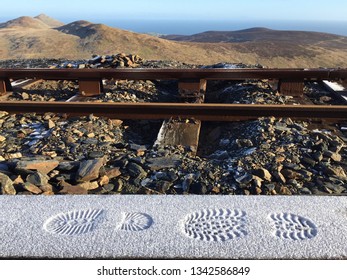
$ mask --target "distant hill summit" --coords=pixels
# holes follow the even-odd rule
[[[44,14],[41,14],[35,17],[24,16],[8,21],[4,23],[0,23],[0,28],[28,28],[37,29],[56,28],[65,24],[61,22]]]
[[[26,16],[23,16],[0,24],[0,28],[26,28],[39,29],[43,29],[50,28],[47,24],[40,20],[39,19]]]
[[[283,41],[295,42],[299,44],[313,44],[317,42],[325,41],[330,40],[339,40],[344,38],[347,39],[346,37],[327,33],[316,32],[300,31],[286,31],[274,30],[266,28],[261,27],[257,27],[248,29],[236,31],[208,31],[192,35],[168,35],[160,37],[162,38],[176,41],[195,42],[200,42],[219,43],[223,42],[232,43],[244,42],[267,41],[274,42],[278,41],[285,42]]]
[[[34,18],[39,20],[47,25],[52,28],[54,28],[59,27],[64,25],[64,23],[59,21],[44,14],[41,14],[35,17]]]
[[[92,23],[87,21],[81,20],[80,21],[76,21],[56,28],[55,29],[63,33],[77,36],[81,38],[84,38],[94,32],[91,29],[92,25],[95,25]]]

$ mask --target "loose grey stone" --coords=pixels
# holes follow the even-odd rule
[[[140,157],[133,157],[135,158],[130,158],[129,161],[136,163],[140,165],[142,165],[144,163],[144,159]]]
[[[130,149],[134,151],[145,151],[147,150],[146,146],[142,145],[134,144],[130,144]]]
[[[106,192],[110,192],[114,190],[115,186],[114,184],[107,184],[103,186],[102,185],[102,190]]]
[[[306,188],[301,188],[299,191],[300,194],[308,195],[312,195],[312,191],[310,189]]]
[[[207,193],[207,189],[206,185],[205,185],[201,183],[195,182],[197,183],[192,183],[189,187],[189,193],[198,194],[205,194]]]
[[[346,178],[346,174],[343,168],[340,166],[332,167],[334,166],[328,166],[326,167],[325,168],[325,173],[328,175],[336,175],[334,176],[342,177]]]
[[[47,174],[54,169],[59,165],[59,162],[55,160],[22,160],[18,162],[16,167],[17,169],[28,170],[35,170],[39,171],[44,174]]]
[[[3,171],[4,171],[8,172],[9,170],[9,169],[8,165],[4,163],[0,163],[0,172]]]
[[[181,164],[181,160],[177,157],[160,157],[156,158],[152,158],[147,160],[148,164],[148,167],[152,170],[158,170],[166,168],[174,168]]]
[[[296,179],[300,177],[301,175],[302,177],[302,175],[295,171],[290,169],[284,169],[282,170],[281,171],[282,175],[287,179]]]
[[[90,144],[94,145],[98,144],[98,139],[94,138],[88,138],[84,140],[83,139],[83,144]]]
[[[283,126],[278,124],[278,122],[274,127],[275,130],[281,133],[286,132],[291,132],[291,129],[283,125]]]
[[[92,159],[102,158],[104,155],[104,153],[99,151],[92,151],[94,152],[90,152],[88,155],[89,158]]]
[[[98,159],[82,161],[76,174],[76,181],[79,182],[84,182],[94,180],[98,178],[99,176],[99,172],[104,163],[104,158],[99,158],[101,159]]]
[[[60,174],[54,177],[55,180],[58,181],[70,181],[74,180],[76,176],[75,177],[75,173],[69,173],[65,174]]]
[[[254,146],[253,142],[249,139],[236,139],[236,145],[237,143],[238,147],[242,148],[243,147],[250,147]]]
[[[221,139],[219,143],[219,146],[224,147],[228,146],[230,144],[230,140],[228,139]]]
[[[342,156],[340,154],[327,150],[329,151],[325,151],[324,153],[324,157],[325,156],[332,159],[332,160],[336,162],[340,162],[342,160]]]
[[[260,168],[258,169],[254,169],[252,173],[257,176],[269,182],[271,181],[272,176],[268,170],[264,168]]]
[[[277,180],[278,181],[281,183],[285,184],[286,183],[286,179],[282,174],[280,171],[280,169],[278,169],[273,172],[274,176]]]
[[[313,167],[316,165],[316,161],[309,157],[303,157],[301,160],[302,163],[305,164],[306,164]]]
[[[208,157],[210,158],[208,159],[224,160],[229,158],[229,154],[228,152],[223,150],[224,151],[219,150],[217,151],[216,151]]]
[[[16,191],[13,185],[13,183],[11,179],[6,175],[2,173],[0,173],[0,193],[2,194],[15,195],[16,193]]]
[[[325,183],[324,186],[325,187],[329,189],[335,193],[337,194],[341,194],[342,192],[346,191],[346,188],[342,186],[330,183]]]
[[[147,172],[139,165],[133,162],[132,162],[127,165],[127,169],[130,175],[131,176],[135,178],[140,179],[145,178],[147,176]]]
[[[169,179],[169,181],[173,182],[177,180],[178,178],[177,174],[173,171],[169,171],[168,173],[167,171],[167,175]]]
[[[187,191],[190,186],[196,178],[195,174],[191,173],[192,174],[188,174],[184,176],[184,181],[183,179],[182,187],[184,191]]]
[[[68,162],[60,162],[57,168],[55,169],[62,171],[76,171],[79,167],[80,163],[78,162],[70,161]]]
[[[261,187],[264,180],[257,176],[253,175],[253,181],[256,187],[260,188]]]
[[[302,174],[304,177],[304,179],[308,180],[309,179],[313,176],[313,173],[307,170],[303,169],[299,170],[298,169],[298,173]]]
[[[165,172],[156,172],[154,175],[155,179],[158,180],[170,181],[170,179],[167,173]]]
[[[246,174],[234,176],[235,179],[238,183],[243,184],[247,184],[251,182],[253,178],[254,177],[250,174],[246,173]]]
[[[38,171],[35,172],[27,176],[26,181],[34,185],[39,187],[44,186],[48,184],[49,178],[47,175],[42,173]]]
[[[54,127],[55,127],[55,123],[50,119],[48,121],[48,128],[51,129]]]
[[[42,190],[33,184],[29,182],[26,182],[23,187],[24,187],[24,189],[32,193],[37,194],[41,194],[42,192]]]
[[[312,154],[312,158],[319,162],[322,161],[323,157],[323,153],[321,152],[316,152]]]
[[[28,93],[24,92],[21,94],[21,95],[23,99],[24,100],[28,100],[30,97]]]

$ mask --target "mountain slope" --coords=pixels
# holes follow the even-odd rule
[[[218,43],[175,41],[113,28],[102,24],[96,24],[86,21],[77,21],[61,26],[51,28],[52,23],[45,20],[47,24],[43,22],[44,16],[39,16],[35,18],[22,17],[0,25],[0,59],[19,58],[52,58],[87,59],[93,54],[107,54],[128,53],[137,54],[148,60],[176,60],[188,63],[201,64],[209,64],[221,62],[242,62],[248,64],[255,64],[259,63],[271,67],[347,67],[347,52],[346,37],[326,34],[322,37],[318,34],[304,33],[292,33],[285,31],[274,34],[272,30],[266,29],[254,29],[238,31],[238,35],[242,34],[243,42],[233,42],[229,31],[219,33]],[[205,32],[204,38],[211,37],[216,38],[216,32]],[[264,36],[262,40],[260,33]],[[233,35],[235,39],[235,31]]]
[[[140,34],[111,27],[101,24],[95,24],[85,21],[77,21],[63,26],[56,29],[62,33],[75,36],[79,43],[79,48],[81,52],[98,53],[118,53],[122,52],[127,53],[135,53],[146,59],[163,59],[187,61],[198,60],[200,55],[205,58],[207,51],[196,46],[187,45],[162,39],[150,35]],[[214,53],[214,55],[222,59],[222,54]]]
[[[0,28],[23,28],[40,29],[44,29],[49,28],[49,26],[40,20],[35,18],[24,16],[0,24]]]
[[[60,27],[61,26],[65,24],[61,22],[44,14],[41,14],[35,17],[34,18],[39,20],[47,25],[52,28]]]
[[[325,41],[325,42],[330,41],[343,40],[347,42],[347,37],[331,34],[319,32],[295,31],[283,31],[275,30],[264,28],[253,28],[249,29],[235,31],[209,31],[192,35],[184,36],[186,35],[170,35],[160,37],[162,38],[176,41],[195,42],[204,42],[215,43],[226,42],[230,43],[247,42],[261,42],[265,41],[278,42],[294,42],[298,44],[314,44],[318,42]]]
[[[6,26],[0,29],[0,45],[4,45],[3,50],[0,54],[0,59],[17,58],[60,58],[75,59],[88,58],[93,54],[108,54],[124,52],[125,53],[135,53],[146,59],[161,59],[189,61],[198,61],[200,55],[203,59],[208,51],[194,46],[186,46],[182,44],[162,39],[148,35],[140,34],[109,27],[101,24],[95,24],[85,21],[77,21],[57,28],[35,29],[23,26],[19,28],[10,28]],[[223,56],[216,53],[213,54],[214,59],[220,60]],[[212,60],[207,60],[208,63]]]
[[[94,24],[90,22],[82,20],[78,21],[76,21],[56,28],[56,30],[57,30],[63,33],[77,36],[81,38],[85,38],[86,37],[92,33],[93,33],[92,28]]]

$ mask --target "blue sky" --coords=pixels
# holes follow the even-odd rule
[[[81,19],[92,21],[97,21],[118,19],[119,20],[160,19],[183,20],[199,20],[204,19],[225,21],[223,20],[300,20],[347,21],[347,1],[343,0],[232,0],[117,0],[1,0],[1,8],[0,17],[1,21],[12,19],[24,15],[33,16],[43,13],[65,22]]]

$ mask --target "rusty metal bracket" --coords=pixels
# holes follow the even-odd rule
[[[302,97],[304,92],[304,81],[302,80],[296,80],[284,79],[280,79],[278,84],[279,92],[284,95],[293,96],[298,96]]]
[[[279,80],[277,79],[271,79],[267,81],[269,82],[268,83],[273,91],[279,91]]]
[[[206,80],[204,79],[180,79],[179,82],[179,90],[194,91],[201,91],[205,92],[206,90]]]
[[[5,94],[6,94],[6,88],[5,81],[4,80],[0,80],[0,95]]]
[[[102,80],[100,79],[95,79],[89,78],[91,79],[80,79],[78,80],[79,84],[79,91],[80,95],[87,96],[95,96],[100,95],[103,90]]]
[[[172,118],[164,121],[158,135],[155,145],[163,146],[170,145],[174,146],[178,145],[183,146],[190,147],[191,155],[196,155],[197,150],[198,146],[201,126],[201,121],[189,118],[185,119],[177,118]],[[207,83],[205,79],[180,79],[178,83],[179,94],[182,101],[190,103],[203,103],[205,95]]]
[[[7,91],[12,91],[12,87],[9,79],[7,78],[3,78],[5,79],[0,79],[0,95],[2,95],[6,94]]]
[[[204,101],[206,89],[207,81],[204,79],[186,79],[182,80],[181,78],[178,83],[179,94],[181,98],[183,101],[195,103],[203,103]]]
[[[201,121],[197,120],[191,121],[193,120],[180,120],[172,118],[164,121],[162,126],[159,132],[158,137],[155,144],[161,146],[171,145],[175,146],[177,145],[188,146],[193,147],[193,152],[195,155],[198,145],[201,125]]]

